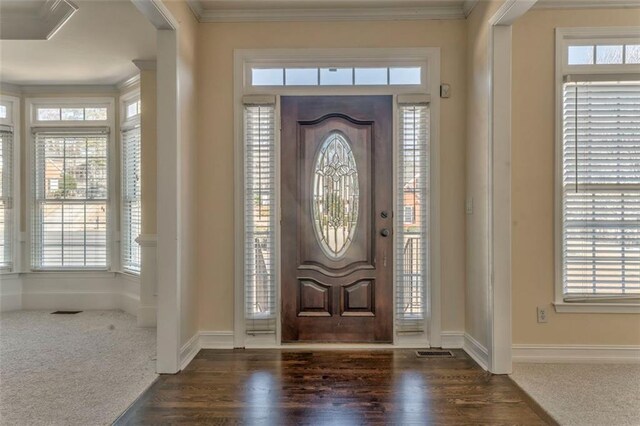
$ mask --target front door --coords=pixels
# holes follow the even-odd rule
[[[282,257],[282,342],[392,342],[393,327],[392,166],[392,96],[336,96],[332,97],[281,97],[282,135],[281,143]]]

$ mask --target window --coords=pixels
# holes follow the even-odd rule
[[[570,36],[566,36],[564,42],[558,48],[566,49],[565,61],[559,70],[559,78],[563,81],[559,90],[560,123],[558,145],[558,207],[560,260],[559,265],[556,303],[585,302],[596,300],[621,301],[640,298],[640,162],[640,69],[633,64],[633,46],[638,44],[640,34],[628,43],[611,43],[608,38],[583,46],[576,46]],[[574,66],[589,66],[583,74]]]
[[[244,109],[245,191],[244,195],[245,215],[244,279],[245,287],[245,321],[247,334],[275,333],[276,319],[275,270],[275,240],[276,218],[275,191],[276,187],[274,161],[275,163],[275,103],[265,104],[245,104]]]
[[[378,86],[397,85],[418,86],[422,84],[422,66],[391,67],[341,67],[329,68],[321,67],[307,68],[293,67],[271,68],[251,67],[251,85],[256,86]]]
[[[134,273],[139,274],[141,269],[141,254],[140,247],[136,240],[141,233],[141,135],[139,125],[122,131],[122,210],[121,233],[122,248],[121,249],[123,270]]]
[[[141,101],[138,99],[125,103],[125,118],[126,120],[130,120],[135,118],[140,115],[141,109]]]
[[[32,268],[36,270],[77,270],[88,269],[101,270],[110,268],[110,220],[110,166],[109,143],[110,139],[109,110],[107,106],[90,104],[78,105],[62,100],[60,105],[37,105],[38,100],[31,100],[33,115],[32,127],[33,139],[31,153],[32,170],[31,175],[32,197],[31,244]],[[51,117],[59,117],[57,122]]]
[[[14,212],[13,205],[13,149],[14,141],[12,128],[4,125],[0,125],[0,270],[11,270],[13,265],[13,216]]]
[[[415,104],[411,103],[399,105],[399,126],[397,211],[405,213],[396,222],[395,228],[396,232],[395,264],[396,282],[396,329],[401,333],[412,333],[424,331],[426,312],[426,290],[429,277],[429,200],[428,196],[430,183],[429,170],[429,107],[427,103]]]
[[[15,127],[14,118],[19,121],[14,115],[14,110],[18,111],[18,99],[12,99],[3,97],[0,101],[0,271],[12,271],[15,264],[15,230],[16,222],[13,218],[16,214],[15,206],[19,203],[15,196],[15,178],[16,171],[14,167],[16,159],[16,148],[17,138],[14,132]]]

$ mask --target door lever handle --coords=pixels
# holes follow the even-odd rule
[[[387,237],[391,234],[390,233],[389,229],[385,228],[384,228],[380,231],[380,235],[383,237]]]

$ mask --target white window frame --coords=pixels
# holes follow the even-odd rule
[[[555,128],[555,188],[554,221],[555,276],[554,289],[554,305],[556,312],[581,313],[640,313],[640,304],[636,301],[608,301],[598,300],[579,302],[568,302],[564,301],[563,282],[563,229],[562,216],[563,194],[562,182],[563,116],[563,86],[565,82],[565,76],[581,76],[595,81],[628,74],[640,74],[640,64],[620,64],[568,65],[568,46],[584,44],[639,44],[633,41],[640,39],[640,27],[582,27],[578,28],[556,28],[555,79],[556,105]]]
[[[431,119],[430,134],[431,185],[430,190],[430,281],[425,298],[430,304],[427,308],[430,314],[425,320],[425,333],[399,336],[396,330],[396,314],[395,310],[396,288],[394,275],[393,327],[394,347],[439,347],[441,343],[440,238],[439,143],[440,103],[439,95],[440,83],[440,47],[424,47],[420,48],[353,48],[331,49],[280,49],[234,50],[234,154],[235,218],[244,218],[244,166],[243,97],[254,95],[270,95],[276,97],[276,125],[280,122],[280,112],[279,97],[285,95],[302,96],[325,95],[390,95],[394,97],[393,120],[393,160],[394,168],[393,199],[396,200],[398,148],[398,95],[431,95],[430,102]],[[341,64],[348,66],[422,66],[423,73],[420,85],[336,86],[251,86],[251,67],[275,67],[293,66],[298,67],[331,67]],[[235,220],[234,347],[279,347],[281,343],[281,309],[277,309],[276,334],[267,335],[247,336],[245,332],[244,267],[244,220]],[[277,186],[276,195],[276,296],[280,307],[281,258],[280,253],[280,217],[281,200],[279,188],[280,176],[280,132],[276,132],[276,160],[275,161]],[[397,244],[394,237],[393,248]]]
[[[28,259],[28,269],[33,273],[59,272],[63,273],[88,272],[95,271],[118,272],[120,254],[116,243],[117,239],[115,228],[116,220],[119,214],[119,191],[117,187],[117,166],[114,133],[116,129],[115,124],[115,97],[66,97],[64,98],[26,98],[25,103],[25,128],[29,135],[26,147],[27,172],[25,181],[27,197],[26,204],[26,223],[27,237],[25,254]],[[34,202],[33,186],[34,172],[33,166],[35,154],[33,148],[35,137],[33,130],[38,127],[55,128],[108,127],[108,139],[109,207],[107,218],[107,268],[45,268],[34,268],[31,256],[33,241],[32,229]],[[107,120],[99,121],[38,121],[37,116],[37,108],[50,106],[54,107],[61,106],[65,107],[72,106],[85,107],[102,106],[107,108]]]
[[[21,140],[21,101],[19,97],[6,95],[0,95],[0,104],[7,106],[7,118],[0,118],[0,124],[12,127],[13,133],[13,145],[12,149],[13,159],[13,174],[12,178],[13,202],[13,210],[12,261],[12,269],[0,269],[0,275],[15,273],[21,271],[22,264],[21,247],[21,231],[20,227],[21,217],[21,188],[20,184],[21,168],[21,151],[22,145]]]
[[[118,263],[120,272],[136,276],[140,276],[141,270],[139,272],[131,270],[125,268],[122,261],[122,253],[124,233],[123,232],[123,225],[124,209],[122,185],[125,167],[124,160],[124,143],[123,132],[141,126],[141,110],[139,109],[137,114],[131,117],[127,117],[127,109],[131,104],[141,102],[140,92],[139,88],[125,94],[120,97],[120,125],[118,130],[119,150],[120,154],[118,159],[119,165],[119,172],[118,176],[120,180],[118,197],[120,207],[118,211],[120,235],[119,233],[119,254]]]

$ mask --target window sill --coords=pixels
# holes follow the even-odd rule
[[[556,313],[614,313],[618,314],[633,313],[640,313],[640,303],[629,303],[625,302],[615,303],[593,302],[566,302],[562,301],[553,303]]]

